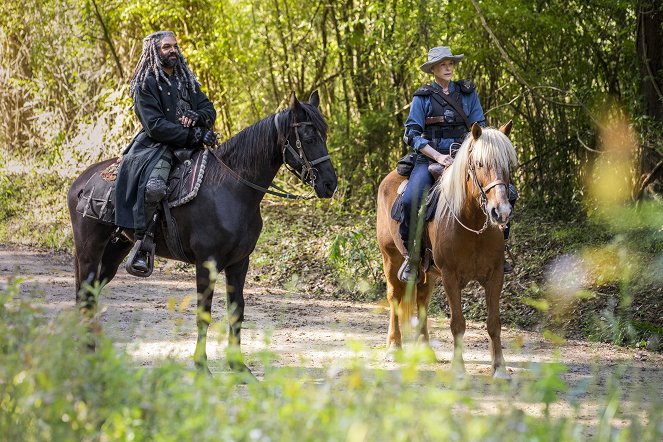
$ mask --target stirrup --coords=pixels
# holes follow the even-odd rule
[[[419,263],[414,261],[409,258],[409,256],[405,256],[405,260],[397,272],[397,276],[401,282],[409,283],[413,273],[413,268],[416,275],[415,284],[417,284],[421,281],[421,277],[419,269]]]
[[[125,267],[126,271],[133,276],[142,277],[148,277],[152,274],[154,267],[154,262],[155,244],[151,233],[146,235],[144,239],[138,240],[135,243],[129,254]],[[147,270],[142,270],[134,267],[136,257],[139,251],[146,253]]]

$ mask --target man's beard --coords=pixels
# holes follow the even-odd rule
[[[160,54],[160,60],[162,67],[171,68],[175,67],[178,63],[179,59],[177,55],[167,56],[161,56]]]

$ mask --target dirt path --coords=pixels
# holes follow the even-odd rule
[[[383,361],[388,317],[385,305],[339,301],[326,294],[306,295],[268,287],[257,287],[247,278],[246,315],[242,336],[242,349],[249,366],[260,379],[264,371],[258,353],[267,349],[275,354],[275,366],[301,367],[316,377],[331,366],[358,355],[369,368],[392,370],[398,365]],[[618,383],[623,396],[619,408],[636,414],[648,408],[644,404],[660,400],[663,395],[663,355],[649,352],[581,341],[567,341],[558,350],[540,334],[512,329],[503,329],[502,333],[508,367],[517,382],[520,372],[554,361],[556,353],[569,368],[564,377],[570,389],[553,407],[553,413],[568,416],[573,414],[590,424],[597,421],[612,378],[616,370],[626,370]],[[141,279],[130,276],[122,268],[114,281],[104,289],[101,317],[105,331],[119,346],[126,349],[139,364],[148,366],[168,357],[191,362],[196,339],[194,275],[174,264],[161,262],[150,279]],[[0,246],[0,289],[12,274],[19,274],[24,279],[21,296],[32,297],[54,318],[60,311],[74,308],[74,294],[72,260],[70,256]],[[488,339],[483,323],[468,322],[465,352],[466,368],[470,376],[485,383],[490,373]],[[448,369],[452,350],[452,342],[447,318],[434,318],[430,322],[432,344],[439,362],[421,367],[432,372]],[[212,373],[224,372],[226,368],[223,351],[226,341],[225,324],[220,323],[209,331],[208,352]],[[218,282],[212,317],[217,321],[225,320],[225,299],[222,282]],[[523,403],[523,410],[536,415],[542,412],[540,407]],[[487,408],[499,408],[500,402],[487,400]],[[617,418],[615,425],[625,424],[627,420]],[[583,404],[576,410],[572,404],[578,401]]]

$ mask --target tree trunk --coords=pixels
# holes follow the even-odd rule
[[[659,122],[663,122],[663,43],[663,27],[663,4],[658,0],[640,0],[638,6],[638,21],[636,41],[637,53],[641,77],[641,92],[644,114]]]

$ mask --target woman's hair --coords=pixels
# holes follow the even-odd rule
[[[138,91],[138,87],[144,88],[145,81],[151,72],[158,81],[161,78],[165,80],[169,86],[171,84],[163,70],[159,54],[161,41],[167,36],[175,38],[173,31],[159,31],[146,36],[143,40],[142,53],[132,77],[130,85],[130,93],[133,98]],[[177,50],[179,62],[174,69],[174,74],[179,81],[178,89],[183,82],[188,85],[192,91],[196,91],[200,84],[196,77],[191,71],[179,47]]]

